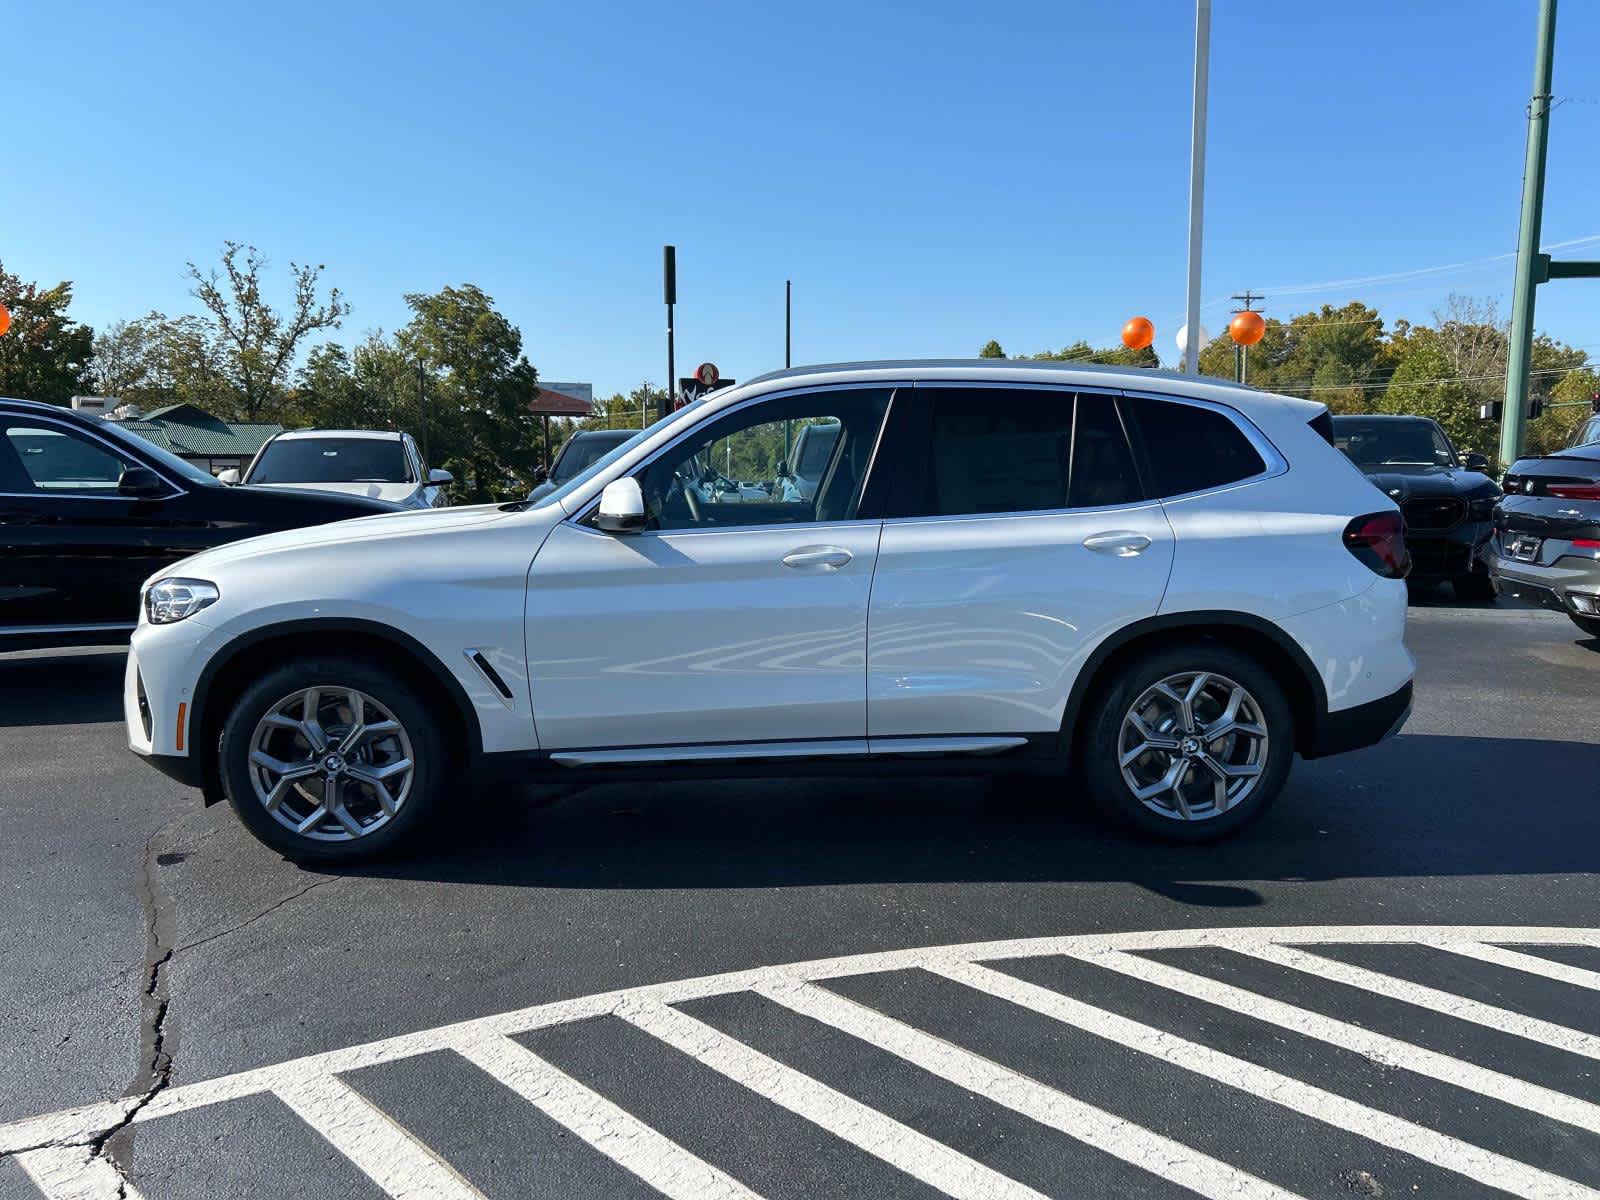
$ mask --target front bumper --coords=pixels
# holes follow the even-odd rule
[[[1492,540],[1493,529],[1491,521],[1469,521],[1446,531],[1431,531],[1408,528],[1405,537],[1406,545],[1412,559],[1412,567],[1409,578],[1421,581],[1441,581],[1484,572],[1479,552]]]

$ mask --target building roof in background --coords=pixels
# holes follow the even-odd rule
[[[556,383],[540,381],[539,391],[529,403],[529,410],[536,415],[586,417],[593,415],[593,384],[561,382]]]
[[[181,457],[251,457],[273,436],[284,431],[280,424],[260,422],[226,422],[190,403],[178,403],[150,411],[137,418],[118,420],[119,426]]]

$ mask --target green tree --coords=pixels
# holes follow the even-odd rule
[[[91,387],[89,366],[93,351],[93,330],[66,315],[72,299],[72,283],[66,280],[46,289],[6,271],[0,262],[0,301],[11,313],[11,328],[0,339],[0,394],[66,405],[74,394],[86,393]]]
[[[1138,350],[1131,350],[1124,346],[1097,349],[1081,339],[1057,351],[1042,351],[1027,357],[1037,361],[1072,362],[1145,367],[1156,367],[1160,365],[1158,357],[1151,346]]]
[[[1000,359],[1006,357],[1003,349],[997,340],[991,339],[979,350],[979,357],[987,359]]]
[[[319,280],[324,267],[289,264],[294,294],[286,311],[281,313],[262,296],[261,275],[268,262],[256,248],[227,240],[221,254],[221,274],[214,268],[204,273],[192,262],[187,266],[193,294],[206,309],[213,325],[232,411],[224,414],[252,421],[274,418],[283,406],[288,378],[298,350],[307,336],[321,329],[338,328],[350,310],[337,288],[330,289],[325,299],[319,296]]]
[[[405,297],[415,316],[397,336],[396,343],[407,362],[421,361],[432,374],[427,405],[430,416],[441,415],[441,438],[431,453],[458,478],[458,491],[476,502],[526,494],[544,452],[541,424],[527,407],[537,392],[537,373],[522,352],[521,332],[493,306],[492,298],[475,285],[464,284],[431,294],[413,293]]]
[[[1420,330],[1411,339],[1407,354],[1395,370],[1388,386],[1375,406],[1378,412],[1424,416],[1436,420],[1460,449],[1488,450],[1497,434],[1495,424],[1479,419],[1477,398],[1468,383],[1453,373],[1450,356],[1432,331]]]

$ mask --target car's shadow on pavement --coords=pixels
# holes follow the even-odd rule
[[[73,725],[117,722],[123,719],[122,696],[126,651],[119,649],[97,649],[93,650],[0,654],[0,728],[53,725]]]
[[[1553,874],[1594,871],[1600,835],[1600,787],[1593,770],[1594,748],[1583,742],[1405,735],[1358,755],[1297,765],[1279,805],[1250,830],[1214,845],[1180,846],[1142,840],[1107,827],[1069,796],[998,780],[848,780],[597,786],[548,797],[479,799],[449,814],[411,855],[339,873],[516,887],[653,889],[764,888],[914,881],[945,882],[1132,881],[1179,901],[1213,907],[1242,907],[1262,902],[1255,889],[1209,881]]]

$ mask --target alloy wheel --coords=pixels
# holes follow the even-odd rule
[[[1211,820],[1236,807],[1254,791],[1266,766],[1269,738],[1260,703],[1244,686],[1214,672],[1192,671],[1169,675],[1144,690],[1124,715],[1116,749],[1121,776],[1136,799],[1153,812],[1175,821]]]
[[[350,687],[322,686],[298,690],[272,705],[258,722],[250,740],[249,773],[256,798],[275,821],[302,837],[325,842],[343,842],[365,837],[391,822],[403,808],[411,792],[415,769],[412,745],[405,729],[390,710],[369,694]]]

